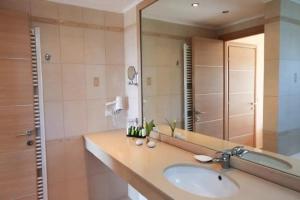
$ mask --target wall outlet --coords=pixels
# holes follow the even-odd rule
[[[100,81],[99,77],[94,77],[93,80],[93,86],[95,87],[99,87],[100,85]]]
[[[151,86],[152,84],[152,78],[151,77],[147,77],[146,81],[147,85],[147,86]]]
[[[294,83],[297,83],[298,81],[298,74],[296,73],[294,73]]]

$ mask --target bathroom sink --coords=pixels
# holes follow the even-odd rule
[[[187,192],[189,192],[195,195],[212,198],[216,198],[229,197],[237,193],[239,189],[238,185],[229,178],[223,175],[216,171],[202,167],[195,166],[191,165],[175,165],[165,169],[164,174],[165,178],[174,185],[179,188]]]
[[[289,163],[285,161],[268,155],[255,152],[249,151],[248,152],[244,154],[241,156],[239,156],[243,159],[257,163],[268,167],[280,170],[285,170],[293,168],[291,167],[293,166]]]

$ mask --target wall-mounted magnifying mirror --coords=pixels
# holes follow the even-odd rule
[[[127,72],[128,79],[129,81],[129,85],[138,85],[137,80],[137,76],[138,74],[134,66],[129,66]]]
[[[171,121],[176,120],[177,131],[188,130],[192,135],[184,137],[190,142],[198,144],[203,140],[197,141],[195,135],[200,135],[211,138],[210,148],[220,150],[239,144],[246,147],[248,151],[242,158],[300,176],[300,82],[298,78],[300,74],[300,46],[295,44],[300,44],[300,3],[293,0],[272,0],[268,1],[260,0],[243,1],[229,0],[199,0],[199,6],[193,6],[192,1],[172,0],[158,0],[141,11],[141,42],[143,94],[143,118],[155,121],[158,126],[165,127],[160,129],[162,133],[169,134],[169,128],[166,120]]]

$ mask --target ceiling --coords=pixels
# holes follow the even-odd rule
[[[96,9],[100,10],[104,10],[108,11],[121,13],[126,11],[133,7],[137,4],[143,0],[48,0],[50,1],[58,3],[66,4],[84,7]]]
[[[264,5],[269,0],[160,0],[147,8],[143,12],[143,17],[182,24],[206,27],[216,29],[224,27],[236,23],[264,16]],[[200,4],[195,8],[190,5],[195,2]],[[227,14],[224,14],[221,12],[226,10],[231,11]]]

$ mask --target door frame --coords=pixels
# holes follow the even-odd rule
[[[229,46],[242,47],[255,49],[255,56],[254,77],[254,124],[253,131],[254,129],[253,140],[253,144],[255,148],[256,146],[256,129],[257,101],[257,51],[257,47],[256,45],[248,44],[241,43],[228,41],[224,41],[224,139],[228,141],[229,141]]]

